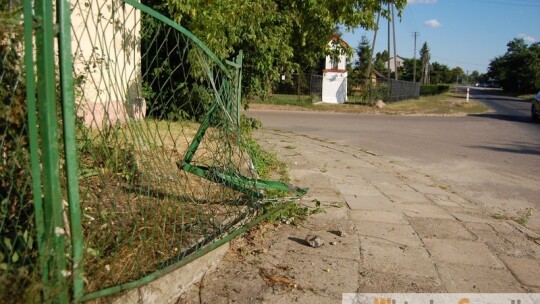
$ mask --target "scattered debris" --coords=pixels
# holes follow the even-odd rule
[[[348,234],[345,230],[341,229],[338,229],[337,231],[337,235],[341,237],[345,237],[349,235]]]
[[[337,236],[342,237],[347,237],[348,235],[348,234],[345,230],[340,228],[338,228],[328,231],[329,232]]]
[[[292,280],[288,278],[270,274],[268,269],[260,268],[260,272],[261,276],[271,283],[279,283],[284,284],[292,288],[302,290],[302,287],[301,287]]]
[[[322,240],[319,236],[315,235],[308,235],[305,240],[306,240],[311,247],[316,248],[320,247],[324,244],[324,240]]]

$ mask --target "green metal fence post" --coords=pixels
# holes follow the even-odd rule
[[[243,56],[243,52],[241,49],[236,60],[236,63],[240,66],[237,70],[238,75],[237,78],[238,78],[237,83],[237,93],[236,91],[237,101],[236,115],[237,121],[237,126],[240,127],[240,113],[242,94],[242,68]]]
[[[38,259],[42,285],[47,288],[48,276],[48,266],[45,251],[43,204],[41,186],[41,178],[38,139],[39,134],[37,126],[36,89],[33,50],[33,27],[34,25],[32,1],[24,1],[24,25],[25,47],[24,62],[25,60],[26,92],[27,112],[31,167],[33,200],[34,210],[34,220],[36,224],[36,239],[38,246],[39,257]],[[46,288],[44,294],[48,294]]]
[[[43,191],[44,195],[45,252],[49,269],[49,275],[48,290],[53,292],[48,294],[46,300],[52,299],[54,303],[67,303],[69,299],[68,291],[66,282],[69,275],[64,249],[64,240],[65,230],[63,226],[63,211],[59,173],[58,119],[56,109],[54,41],[53,6],[51,0],[35,0],[35,12],[38,25],[36,32],[37,82],[39,109],[39,118],[42,160]]]
[[[72,64],[71,39],[71,21],[70,0],[60,0],[57,4],[57,22],[59,26],[59,53],[61,94],[63,118],[64,147],[65,152],[67,183],[67,189],[69,206],[72,254],[73,296],[74,301],[78,302],[83,295],[84,291],[83,272],[83,235],[79,191],[77,146],[76,137],[74,86]]]

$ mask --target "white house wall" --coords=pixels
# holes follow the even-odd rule
[[[81,83],[76,89],[77,99],[79,103],[77,113],[84,120],[86,125],[99,128],[106,124],[122,123],[130,119],[141,119],[146,115],[145,103],[140,94],[141,89],[140,64],[141,57],[140,50],[140,12],[132,7],[117,0],[108,0],[78,1],[72,0],[72,47],[75,78]]]

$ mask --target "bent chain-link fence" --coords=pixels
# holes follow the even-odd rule
[[[3,69],[1,76],[2,118],[1,131],[2,175],[0,263],[2,296],[9,295],[11,284],[18,284],[13,292],[26,295],[26,300],[83,301],[97,298],[142,285],[181,266],[234,237],[282,206],[277,203],[271,211],[263,207],[265,189],[289,191],[287,186],[279,182],[260,180],[252,160],[239,114],[242,54],[230,61],[222,62],[197,38],[178,24],[133,0],[61,0],[54,6],[48,0],[24,1],[25,46],[11,40],[22,35],[21,10],[13,11],[12,31],[0,37],[0,62],[11,69]],[[27,89],[24,85],[20,52],[25,49]],[[56,10],[57,27],[53,27],[53,14]]]

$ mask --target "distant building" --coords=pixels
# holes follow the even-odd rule
[[[323,70],[322,91],[322,101],[328,103],[334,103],[343,104],[347,99],[347,81],[348,73],[346,68],[347,64],[347,56],[345,53],[341,53],[336,56],[327,55],[325,62],[325,69]],[[336,45],[340,45],[341,47],[350,48],[349,44],[347,43],[337,35],[332,36],[328,42],[328,46],[332,49],[336,49]]]
[[[384,63],[384,67],[387,68],[389,67],[389,69],[393,74],[396,70],[396,67],[394,61],[394,57],[391,57],[389,61],[387,61]],[[404,65],[405,58],[398,56],[396,58],[396,64],[398,68],[403,67]]]

